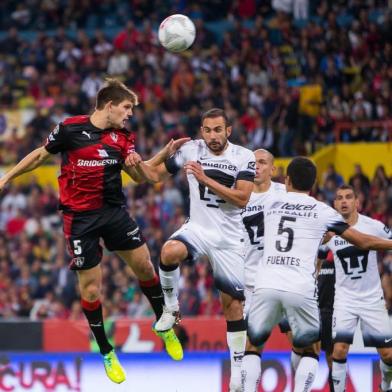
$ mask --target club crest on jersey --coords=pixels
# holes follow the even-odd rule
[[[257,169],[256,168],[256,162],[254,161],[250,161],[252,162],[248,162],[248,169],[253,170]]]
[[[100,157],[103,158],[108,158],[109,156],[106,150],[102,149],[99,149],[97,150]]]
[[[115,132],[111,132],[110,135],[112,139],[116,144],[118,140],[118,136]]]
[[[75,257],[74,259],[73,257],[73,261],[72,259],[74,265],[79,268],[82,267],[85,261],[85,258],[83,257]]]

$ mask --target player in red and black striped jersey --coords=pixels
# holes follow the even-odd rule
[[[125,380],[125,374],[105,334],[100,297],[102,282],[100,263],[102,252],[100,241],[102,237],[107,249],[115,252],[132,268],[139,280],[141,289],[149,300],[157,318],[161,316],[164,302],[161,285],[155,272],[145,240],[138,226],[130,217],[125,208],[125,199],[122,191],[121,170],[125,171],[136,181],[142,180],[135,169],[126,164],[126,157],[135,150],[133,136],[126,130],[125,125],[138,101],[136,94],[117,80],[110,79],[97,95],[96,108],[91,116],[86,115],[69,118],[57,125],[49,135],[45,145],[33,151],[0,179],[0,192],[8,182],[22,174],[33,170],[39,166],[53,154],[62,153],[61,172],[59,179],[60,208],[63,212],[64,220],[64,232],[72,259],[70,268],[77,271],[83,310],[102,353],[107,374],[112,381],[119,383]],[[182,359],[182,348],[172,329],[157,333],[163,338],[168,353],[175,359]],[[189,139],[185,139],[170,142],[154,157],[155,161],[164,161]]]

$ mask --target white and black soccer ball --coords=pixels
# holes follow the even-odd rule
[[[181,14],[175,14],[164,19],[160,25],[158,33],[158,37],[161,44],[164,47],[168,50],[174,52],[180,52],[184,51],[190,47],[193,43],[195,39],[196,35],[196,31],[194,23],[186,16]]]

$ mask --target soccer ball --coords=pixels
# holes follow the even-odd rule
[[[186,16],[181,14],[175,14],[164,19],[160,25],[158,35],[159,40],[162,46],[170,51],[175,52],[180,52],[184,51],[190,47],[195,40],[196,32],[195,26],[193,22]]]

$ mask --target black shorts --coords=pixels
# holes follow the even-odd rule
[[[329,310],[326,310],[320,309],[321,327],[321,349],[326,352],[328,353],[332,353],[333,349],[332,332],[332,321],[333,311],[328,309]]]
[[[118,206],[105,206],[98,210],[82,212],[64,212],[63,216],[64,224],[64,232],[68,249],[72,258],[69,268],[73,270],[83,270],[90,269],[98,265],[101,260],[102,254],[102,248],[99,243],[102,237],[106,248],[111,251],[136,249],[144,244],[145,240],[139,228],[136,223],[129,215],[125,208]]]

